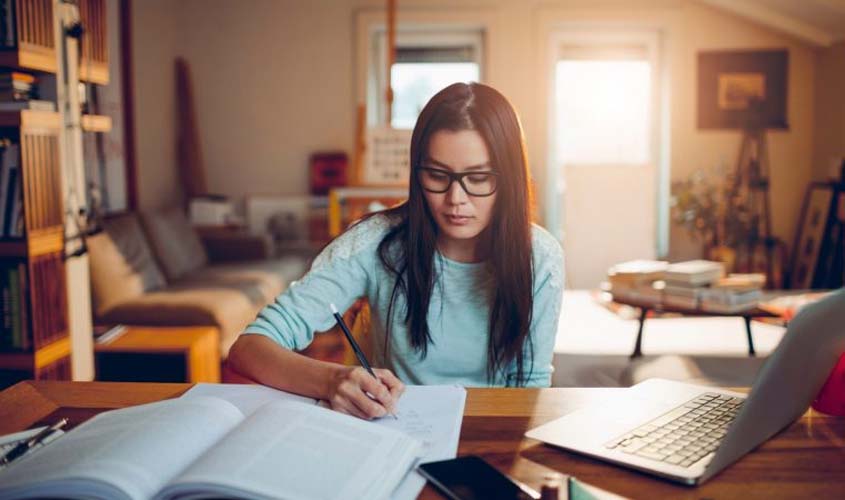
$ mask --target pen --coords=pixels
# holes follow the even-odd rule
[[[4,455],[0,460],[0,465],[5,465],[18,458],[35,446],[39,444],[50,435],[57,430],[66,425],[68,421],[67,418],[63,418],[51,426],[50,426],[42,430],[30,438],[21,442]]]
[[[350,344],[359,362],[368,372],[372,376],[377,380],[381,382],[372,369],[362,350],[360,348],[347,327],[342,317],[333,303],[331,303],[330,306],[334,317],[341,328],[346,338]],[[391,413],[394,419],[398,419],[395,413]]]

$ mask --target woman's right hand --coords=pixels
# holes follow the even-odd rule
[[[332,409],[368,420],[389,414],[395,414],[397,402],[404,389],[404,384],[388,369],[373,369],[378,379],[373,378],[363,367],[341,367],[329,382],[328,401]]]

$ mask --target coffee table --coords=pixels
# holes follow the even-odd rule
[[[748,347],[748,355],[752,357],[756,356],[751,329],[751,322],[753,318],[776,318],[780,316],[756,307],[738,312],[726,313],[705,311],[699,308],[689,308],[666,304],[661,301],[640,300],[613,295],[613,303],[626,305],[640,309],[638,328],[634,349],[630,356],[632,359],[642,356],[641,345],[645,320],[649,311],[654,311],[660,313],[676,313],[688,316],[733,317],[740,317],[744,318]]]

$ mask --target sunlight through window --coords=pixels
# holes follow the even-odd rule
[[[479,81],[479,64],[467,62],[458,63],[426,62],[424,63],[397,63],[392,66],[391,75],[394,98],[391,123],[394,128],[413,128],[419,114],[426,103],[435,93],[450,84],[457,82]]]
[[[650,132],[649,128],[651,95],[651,66],[646,60],[559,60],[556,66],[556,86],[555,91],[557,130],[557,160],[562,165],[642,165],[650,162]]]

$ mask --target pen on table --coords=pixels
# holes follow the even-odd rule
[[[50,426],[42,430],[35,435],[28,439],[20,442],[0,459],[0,465],[5,465],[26,453],[29,450],[40,443],[54,432],[68,423],[67,417],[62,419]]]
[[[372,376],[381,383],[380,379],[377,376],[372,369],[371,366],[346,325],[342,317],[333,303],[331,303],[330,306],[332,313],[338,324],[341,328],[346,338],[350,344],[359,362],[369,373]],[[394,413],[389,413],[396,419],[398,419],[397,415]]]

